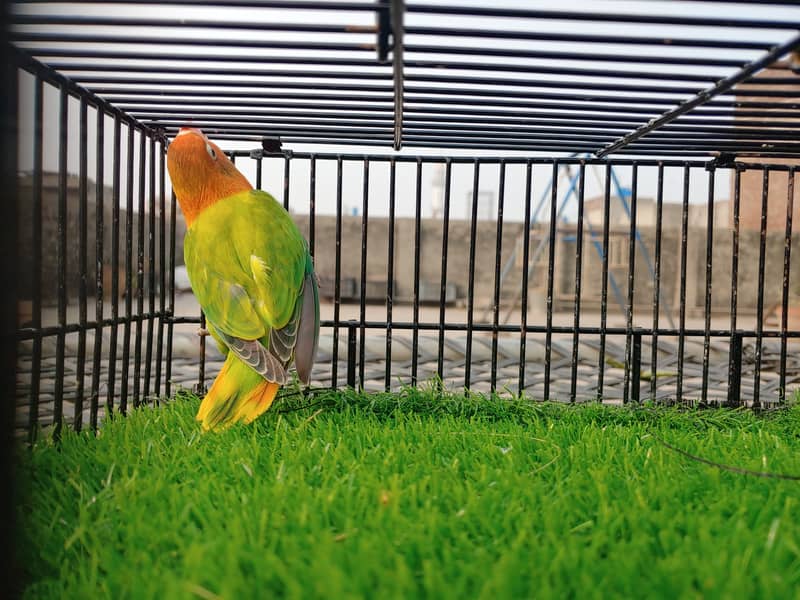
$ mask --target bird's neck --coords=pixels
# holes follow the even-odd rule
[[[206,186],[197,190],[192,193],[178,195],[177,198],[184,216],[187,226],[190,227],[197,217],[204,211],[218,202],[226,198],[242,192],[249,191],[253,189],[251,185],[245,181],[232,181],[228,182],[221,182],[212,186]]]

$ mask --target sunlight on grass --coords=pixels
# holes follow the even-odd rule
[[[253,425],[202,436],[193,417],[199,400],[186,396],[157,409],[143,408],[106,423],[98,436],[66,432],[59,448],[46,440],[20,452],[18,475],[23,546],[21,565],[28,575],[27,598],[128,598],[549,597],[796,597],[800,584],[800,483],[738,475],[689,460],[658,443],[653,433],[671,444],[714,461],[759,471],[800,473],[800,406],[765,415],[730,410],[624,409],[587,405],[572,407],[407,390],[399,394],[318,393],[318,405],[302,409],[302,401],[283,401]]]

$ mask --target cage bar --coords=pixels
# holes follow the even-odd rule
[[[66,229],[67,211],[67,147],[69,138],[68,133],[68,95],[65,87],[61,87],[59,91],[59,108],[58,205],[58,262],[57,266],[58,288],[58,324],[59,330],[56,341],[56,361],[53,418],[55,427],[54,436],[58,438],[62,427],[65,369],[64,365],[65,355],[65,330],[67,323],[67,292],[66,288],[67,270],[67,233]]]
[[[496,239],[493,298],[492,307],[493,322],[491,357],[490,392],[494,393],[496,389],[497,377],[498,333],[500,304],[502,240],[503,236],[503,212],[505,196],[506,164],[503,160],[500,164],[500,170],[498,188]]]
[[[629,386],[634,389],[632,401],[638,402],[639,396],[639,386],[641,358],[641,335],[637,334],[635,341],[633,332],[634,322],[634,297],[636,254],[637,210],[638,176],[638,165],[634,164],[632,168],[630,215],[630,229],[628,239],[628,288],[626,312],[627,313],[626,334],[625,364],[623,384],[623,403],[627,403],[629,399]],[[634,352],[638,352],[638,357],[634,358]],[[635,351],[632,345],[636,346]]]
[[[144,245],[145,231],[145,201],[147,176],[146,171],[146,148],[147,138],[140,133],[139,140],[139,154],[137,190],[138,194],[138,210],[136,222],[136,307],[134,351],[133,396],[133,407],[137,407],[142,403],[141,384],[141,378],[143,362],[142,357],[142,347],[144,300],[145,251]],[[133,187],[130,179],[129,186]]]
[[[445,331],[444,327],[446,314],[447,286],[448,251],[450,216],[450,200],[452,176],[452,162],[448,160],[445,166],[444,181],[442,227],[442,253],[440,283],[439,331],[437,357],[437,374],[441,383],[444,379],[444,351]]]
[[[159,304],[158,327],[156,346],[155,385],[155,395],[160,398],[161,392],[161,384],[163,349],[167,291],[166,276],[166,172],[165,160],[166,146],[163,139],[159,141],[160,149],[157,154],[159,158],[159,196],[159,222],[158,241],[159,281],[158,288],[159,292],[158,297]]]
[[[795,181],[795,170],[791,168],[787,174],[787,198],[786,229],[784,245],[784,261],[781,304],[781,321],[780,325],[782,334],[780,350],[780,362],[779,371],[780,383],[779,392],[781,402],[786,400],[787,341],[786,334],[788,330],[788,311],[791,259],[793,216]]]
[[[95,430],[98,425],[100,375],[103,340],[104,300],[103,268],[104,264],[104,242],[103,238],[105,223],[104,213],[105,207],[104,187],[105,137],[105,112],[101,109],[96,109],[96,161],[95,184],[96,188],[95,207],[95,322],[93,355],[90,400],[90,429]]]
[[[760,226],[757,285],[758,285],[756,315],[755,368],[753,386],[753,405],[757,408],[761,408],[761,376],[763,343],[764,297],[766,250],[767,225],[768,207],[768,200],[770,181],[770,170],[765,168],[762,175],[762,185]]]
[[[416,164],[415,195],[414,230],[414,276],[412,307],[412,316],[413,320],[411,358],[411,384],[416,386],[418,374],[419,326],[420,302],[420,274],[421,242],[422,180],[422,162],[418,160]]]
[[[395,221],[396,199],[396,160],[394,156],[390,161],[388,232],[387,255],[387,283],[386,306],[386,336],[385,359],[385,391],[389,391],[391,387],[392,369],[392,338],[394,291],[394,271]]]
[[[119,314],[119,257],[120,213],[121,139],[121,121],[119,116],[115,114],[114,119],[113,146],[112,182],[112,224],[111,239],[112,243],[111,258],[111,280],[112,284],[111,299],[111,320],[108,367],[108,387],[106,401],[107,409],[110,414],[113,410],[115,405],[116,389],[116,363]],[[171,349],[172,345],[168,339],[167,353],[168,357],[167,364],[169,369]]]
[[[592,11],[464,6],[393,1],[293,3],[275,0],[199,1],[220,11],[220,19],[192,14],[181,20],[150,0],[147,15],[112,11],[99,3],[14,3],[9,55],[26,108],[16,114],[28,139],[20,139],[19,180],[30,195],[20,232],[27,255],[26,294],[16,335],[22,372],[17,385],[18,427],[32,443],[43,425],[97,428],[109,414],[192,387],[202,394],[221,361],[205,337],[205,316],[175,284],[182,261],[182,216],[170,191],[165,158],[168,139],[189,122],[219,142],[257,188],[275,183],[282,203],[306,230],[323,297],[320,351],[314,385],[392,390],[435,377],[442,385],[556,401],[639,402],[644,379],[652,401],[768,407],[788,400],[800,381],[794,348],[800,339],[794,316],[795,172],[800,150],[797,7],[791,2],[759,2],[769,9],[731,18],[720,0],[716,16],[687,14],[676,5],[650,15],[635,7],[623,14],[594,6]],[[444,172],[442,212],[428,218],[430,174]],[[623,276],[628,284],[619,309],[607,296]],[[336,16],[328,23],[310,22],[311,8]],[[254,19],[245,21],[232,8],[252,8]],[[266,151],[265,139],[281,141],[280,151]],[[287,19],[271,19],[274,10],[286,11]]]
[[[606,362],[606,347],[608,307],[609,246],[610,232],[610,206],[612,174],[611,165],[606,165],[605,171],[603,201],[602,255],[601,281],[600,316],[600,332],[598,360],[597,399],[602,402],[603,398],[605,366]]]
[[[575,402],[577,394],[577,381],[579,346],[580,325],[581,289],[583,270],[583,238],[584,216],[585,170],[585,162],[581,161],[579,166],[578,185],[578,212],[576,226],[575,280],[573,333],[572,344],[572,354],[569,402]]]
[[[550,212],[548,246],[548,261],[546,303],[546,329],[544,365],[544,388],[543,397],[545,401],[550,400],[550,389],[552,354],[553,310],[553,302],[555,255],[556,226],[557,216],[557,201],[559,174],[559,161],[554,161],[552,167],[551,181]]]
[[[476,158],[473,162],[473,180],[471,210],[468,276],[467,307],[467,333],[465,353],[464,389],[469,390],[471,382],[471,367],[473,338],[472,334],[475,329],[474,318],[475,288],[475,254],[477,231],[478,209],[480,170],[480,163]]]
[[[663,208],[664,186],[664,163],[658,163],[657,185],[655,239],[655,254],[654,277],[652,333],[651,338],[650,393],[651,400],[655,402],[658,376],[658,336],[660,312],[661,284],[662,246]]]
[[[685,165],[683,171],[683,191],[681,209],[681,233],[680,256],[679,318],[678,361],[676,391],[676,401],[681,402],[683,397],[684,362],[685,358],[686,300],[687,249],[688,245],[688,220],[690,185],[690,167]]]
[[[369,162],[366,158],[363,162],[362,183],[362,200],[360,274],[359,299],[359,321],[361,325],[359,329],[359,342],[358,375],[359,387],[363,390],[364,384],[365,335],[366,331],[363,325],[366,319],[367,261],[368,239],[369,199]]]
[[[712,306],[713,264],[713,247],[714,239],[713,235],[714,223],[714,197],[716,168],[712,165],[708,170],[708,188],[706,234],[706,258],[705,281],[704,326],[705,332],[703,343],[702,376],[701,400],[704,405],[708,400],[708,389],[710,346],[711,310]]]
[[[41,78],[36,76],[33,103],[34,133],[33,145],[32,184],[32,254],[31,323],[31,327],[37,332],[41,330],[42,324],[42,210],[43,117],[43,83]],[[36,335],[33,339],[31,369],[31,386],[29,398],[28,441],[32,443],[38,430],[39,418],[40,379],[42,356],[42,335]]]
[[[334,325],[332,347],[332,366],[331,383],[332,387],[337,387],[338,383],[338,360],[339,326],[341,298],[341,254],[342,220],[342,174],[343,160],[341,156],[338,156],[336,166],[337,171],[336,184],[336,219],[335,242],[335,263],[334,286],[334,298],[333,317]]]
[[[529,273],[531,225],[531,191],[533,182],[532,175],[532,164],[527,161],[525,173],[524,211],[523,228],[523,259],[521,276],[520,311],[520,335],[519,358],[518,392],[520,397],[525,389],[526,379],[525,369],[526,361],[527,339],[526,331],[527,326]],[[448,161],[448,169],[450,164]]]

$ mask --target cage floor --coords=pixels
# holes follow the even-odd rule
[[[89,424],[91,396],[95,392],[98,398],[98,418],[102,419],[107,406],[109,373],[108,340],[104,335],[97,391],[93,390],[93,362],[85,361],[82,391],[78,374],[79,337],[71,335],[66,338],[63,385],[63,414],[69,424],[74,421],[79,393],[81,397],[82,424]],[[677,397],[679,357],[677,339],[658,339],[656,385],[651,387],[651,341],[643,338],[640,398],[667,401]],[[163,354],[160,371],[153,362],[149,370],[135,364],[135,344],[130,340],[127,386],[123,386],[123,338],[120,334],[114,367],[115,377],[114,402],[118,405],[124,389],[129,404],[135,396],[151,399],[164,395],[167,370]],[[172,393],[179,387],[194,388],[200,380],[200,344],[196,332],[175,331],[170,378]],[[337,386],[347,385],[347,333],[342,329],[339,334],[337,356],[334,362],[332,334],[322,335],[312,386],[330,386],[334,381],[333,365],[337,364],[335,380]],[[593,335],[579,341],[576,381],[576,399],[585,400],[598,398],[599,340]],[[605,403],[623,402],[625,379],[625,342],[623,338],[606,340],[602,395]],[[55,339],[46,339],[43,344],[39,380],[38,422],[48,426],[53,420],[57,373]],[[518,335],[498,338],[496,368],[496,389],[501,393],[517,394],[519,387],[520,344]],[[551,400],[569,401],[572,376],[572,341],[553,337],[549,394]],[[364,344],[363,386],[366,391],[384,390],[386,383],[386,336],[367,334]],[[444,341],[442,374],[445,386],[450,390],[465,387],[467,335],[447,335]],[[723,402],[728,398],[728,341],[712,340],[709,348],[707,400]],[[482,393],[490,390],[492,374],[492,338],[473,334],[469,367],[469,388]],[[682,397],[689,400],[702,398],[704,348],[702,339],[685,338]],[[545,347],[543,338],[527,340],[525,356],[524,389],[526,396],[537,399],[545,396]],[[32,342],[20,343],[17,376],[17,402],[16,425],[21,429],[28,426],[32,387]],[[764,339],[760,380],[760,400],[765,403],[779,402],[780,397],[779,363],[780,340]],[[404,332],[392,335],[390,388],[395,390],[412,383],[413,338]],[[436,376],[438,368],[438,335],[419,335],[416,383],[422,383]],[[752,403],[755,378],[755,341],[744,344],[741,386],[741,400]],[[222,365],[222,356],[213,343],[207,343],[203,383],[208,387]],[[791,341],[787,354],[787,387],[790,392],[800,384],[800,354]],[[85,342],[88,353],[93,347],[93,333],[88,333]],[[360,383],[360,369],[356,366],[356,382]]]

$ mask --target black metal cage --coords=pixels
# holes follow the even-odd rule
[[[254,184],[282,200],[309,239],[323,296],[322,341],[313,378],[316,385],[389,389],[436,379],[449,387],[523,394],[535,399],[617,402],[670,401],[762,406],[783,402],[800,381],[800,279],[793,219],[800,211],[794,176],[800,153],[800,9],[792,2],[631,2],[628,13],[608,12],[602,2],[564,2],[560,8],[487,8],[468,3],[405,3],[401,0],[331,2],[262,0],[144,2],[12,2],[8,60],[16,171],[14,196],[18,226],[17,429],[33,437],[41,425],[96,426],[104,414],[173,395],[178,386],[207,387],[219,357],[197,332],[204,320],[181,278],[183,224],[164,169],[167,140],[184,124],[194,124],[220,143]]]

